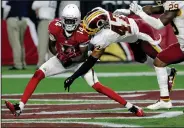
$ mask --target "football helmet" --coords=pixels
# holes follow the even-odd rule
[[[78,5],[73,4],[69,4],[65,6],[62,12],[61,18],[61,22],[63,27],[65,30],[71,32],[69,31],[73,31],[77,28],[81,21],[81,13],[78,7],[76,6]]]
[[[95,8],[89,12],[87,14],[84,18],[83,21],[83,25],[84,29],[88,34],[93,35],[102,29],[102,28],[108,24],[108,16],[107,11],[106,11],[103,9],[99,7]]]

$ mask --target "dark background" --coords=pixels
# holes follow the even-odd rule
[[[133,1],[132,0],[120,1],[115,0],[111,1],[107,1],[93,0],[83,0],[81,1],[80,2],[80,7],[82,18],[86,15],[87,12],[94,8],[99,6],[109,11],[110,11],[114,12],[113,11],[119,8],[127,8],[125,9],[129,8],[129,4]],[[29,16],[31,20],[35,23],[36,29],[37,27],[38,19],[36,17],[35,10],[34,12],[31,8],[33,1],[34,0],[28,0],[30,4],[29,7]],[[143,5],[141,6],[148,5],[153,5],[156,3],[153,1],[148,1],[138,0],[138,4]],[[59,0],[57,2],[57,8],[55,14],[56,12],[56,17],[58,17],[59,13],[59,6],[61,1]],[[3,16],[3,9],[1,5],[1,19]],[[24,0],[18,0],[21,1],[26,1]]]

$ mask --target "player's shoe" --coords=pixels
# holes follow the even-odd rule
[[[172,104],[171,101],[165,102],[162,100],[157,101],[155,104],[153,104],[148,106],[145,108],[152,110],[165,109],[171,109],[172,108]]]
[[[140,117],[144,116],[144,113],[142,109],[134,105],[129,109],[128,110],[133,113],[137,116]]]
[[[21,114],[21,110],[19,106],[19,104],[12,104],[11,102],[7,101],[5,101],[6,106],[11,112],[14,116],[19,116]]]
[[[175,68],[171,68],[171,72],[168,77],[168,88],[169,92],[171,92],[174,85],[175,78],[177,73],[177,70]]]

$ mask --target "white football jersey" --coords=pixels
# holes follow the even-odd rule
[[[179,10],[178,9],[181,11],[178,13],[178,15],[173,21],[176,28],[175,27],[176,31],[174,32],[177,32],[176,35],[178,39],[178,41],[183,48],[184,50],[184,1],[166,1],[163,5],[163,6],[166,12],[167,11]]]
[[[134,19],[126,17],[127,16],[120,15],[122,16],[113,16],[113,20],[110,19],[109,22],[109,28],[105,28],[101,30],[97,33],[95,35],[91,40],[90,43],[94,45],[96,48],[101,49],[105,48],[111,44],[112,43],[125,42],[129,43],[133,43],[140,39],[147,41],[151,43],[151,42],[155,42],[149,35],[139,32],[139,29]]]

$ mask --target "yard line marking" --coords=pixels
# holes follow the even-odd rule
[[[104,119],[102,120],[107,119],[146,119],[150,118],[148,119],[159,118],[169,118],[176,117],[180,115],[183,115],[184,114],[183,111],[173,111],[171,112],[163,112],[165,113],[157,112],[150,112],[153,113],[160,113],[160,114],[147,117],[135,117],[137,116],[133,117],[96,117],[93,119]],[[58,119],[59,120],[69,120],[84,119],[91,119],[91,117],[79,118],[75,117],[77,118],[57,118],[51,119],[53,118],[48,119],[42,118],[43,119],[39,119],[39,121],[42,120],[47,121],[45,120],[49,121],[53,120],[53,121]],[[33,119],[2,119],[2,122],[9,121],[12,123],[12,121],[20,121],[20,122],[28,120],[29,121],[37,121],[38,119],[37,120]],[[125,113],[127,112],[122,112]],[[128,111],[127,113],[129,113]]]
[[[44,93],[35,93],[32,95],[38,95],[53,94],[97,94],[102,95],[97,92],[58,92],[60,93],[56,92],[58,93],[48,92],[47,93],[43,92]],[[118,93],[131,93],[146,92],[151,92],[160,91],[158,90],[139,90],[135,91],[115,91]],[[15,96],[22,95],[22,93],[16,93],[12,94],[3,94],[0,96]],[[180,89],[174,89],[174,91],[184,91],[184,89],[182,88]]]
[[[122,124],[109,123],[101,122],[85,122],[71,121],[53,121],[55,122],[41,121],[35,120],[34,123],[43,123],[43,124],[48,123],[58,123],[56,124],[61,123],[68,123],[72,124],[70,123],[84,124],[85,124],[100,125],[106,127],[116,127],[114,128],[121,127],[119,128],[126,127],[142,127],[138,125],[134,125]],[[33,123],[32,121],[25,121],[23,122],[18,121],[12,123]],[[13,122],[2,122],[5,123],[11,123]]]
[[[127,108],[120,108],[118,109],[112,109],[114,110],[110,109],[94,110],[78,110],[62,111],[43,111],[34,113],[35,114],[38,115],[43,115],[47,114],[51,115],[56,114],[54,115],[61,114],[85,114],[100,113],[109,113],[109,111],[113,111],[111,112],[120,114],[129,113],[130,113]],[[148,113],[152,112],[150,113],[167,113],[168,115],[167,110],[165,111],[152,111],[148,112]],[[33,113],[22,113],[21,115],[32,115]],[[122,111],[122,112],[121,112],[116,110],[122,110]],[[126,112],[124,112],[123,110],[126,110],[128,111]],[[159,117],[164,115],[157,115]],[[176,114],[175,112],[174,114]],[[169,115],[170,117],[170,114]]]
[[[62,111],[57,111],[58,112],[64,112],[68,113],[69,112],[82,111],[114,111],[123,110],[121,111],[126,110],[128,109],[126,108],[113,108],[111,109],[107,109],[93,110],[76,110],[64,111],[66,110]],[[24,110],[30,110],[37,109],[41,109],[39,108],[24,108]],[[3,111],[11,111],[8,109],[0,109]],[[21,114],[21,115],[25,114],[25,112]],[[56,112],[56,111],[52,111],[55,112]],[[54,105],[55,105],[55,104],[54,103]],[[61,105],[62,105],[62,104],[61,103]],[[70,105],[71,105],[71,104],[70,103]],[[27,106],[28,106],[28,105],[27,104]],[[40,111],[40,113],[41,113],[41,112]]]
[[[125,95],[120,95],[120,96],[125,98],[128,97],[138,97],[146,95],[147,94],[129,94]],[[94,97],[98,98],[99,97],[108,97],[104,95],[101,95],[97,96],[99,95],[95,96],[81,96],[84,97],[88,98],[89,97],[89,98],[91,97],[95,98]]]
[[[116,72],[117,73],[113,72],[115,73],[108,72],[110,73],[106,72],[108,73],[104,72],[98,72],[100,73],[96,73],[98,77],[123,77],[138,76],[156,76],[156,73],[154,72],[128,72],[118,73]],[[2,78],[30,78],[34,75],[32,74],[9,74],[5,75],[2,75]],[[47,78],[64,78],[68,77],[72,75],[72,73],[65,73],[61,74],[49,77]],[[179,71],[178,70],[177,75],[180,76],[184,75],[184,71]]]
[[[45,101],[43,102],[48,101],[77,101],[75,102],[81,101],[79,102],[88,101],[101,103],[102,102],[106,102],[111,99],[103,100],[97,100],[83,99],[63,99],[59,98],[61,99],[28,99],[31,101]],[[153,103],[157,101],[158,100],[126,100],[129,101],[139,103]],[[172,103],[184,103],[184,100],[172,100]],[[19,99],[7,99],[1,98],[1,100],[21,100]],[[118,103],[115,101],[110,101],[113,103]]]
[[[113,108],[111,109],[101,109],[101,111],[110,111],[108,110],[112,111],[123,110],[127,110],[127,108]],[[24,108],[24,110],[30,110],[37,109],[41,109],[39,108]],[[174,108],[183,108],[184,106],[174,106]],[[4,108],[6,109],[1,109],[1,111],[9,111],[9,109],[8,109]],[[76,104],[66,104],[69,105],[78,105]],[[56,104],[59,105],[64,105],[62,104]],[[141,107],[144,108],[146,107]],[[47,105],[46,103],[45,105]],[[55,103],[54,105],[56,105]],[[167,109],[166,111],[168,111]],[[43,105],[43,104],[42,103],[42,105]],[[53,104],[52,103],[52,105],[53,105]],[[27,104],[27,106],[28,106],[28,105]]]

